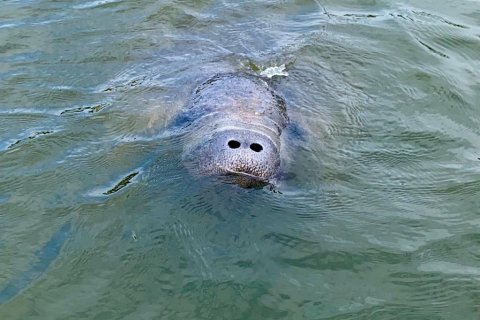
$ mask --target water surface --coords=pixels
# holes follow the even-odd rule
[[[370,1],[335,0],[323,1],[60,1],[34,0],[26,1],[3,1],[0,16],[0,319],[480,319],[480,72],[480,2],[472,0]],[[258,73],[266,68],[286,64],[289,76],[276,80],[278,92],[286,98],[290,119],[302,130],[303,140],[290,140],[285,150],[285,167],[289,177],[275,189],[247,190],[212,179],[193,179],[179,162],[182,137],[164,134],[167,121],[186,103],[193,87],[210,75],[228,70]]]

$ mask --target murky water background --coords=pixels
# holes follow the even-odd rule
[[[336,0],[324,1],[54,1],[2,1],[0,15],[0,319],[480,319],[480,2],[476,0],[369,1]],[[286,98],[291,119],[303,130],[303,139],[290,141],[285,158],[289,179],[278,185],[278,191],[246,190],[214,180],[193,180],[180,164],[181,138],[164,134],[167,121],[186,102],[192,89],[209,75],[229,69],[254,72],[285,63],[290,75],[278,81],[277,90]]]

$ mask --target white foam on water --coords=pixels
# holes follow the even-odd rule
[[[92,8],[100,6],[111,3],[120,2],[119,0],[98,0],[96,1],[89,2],[79,5],[73,6],[74,9],[85,9]]]
[[[269,67],[264,70],[260,73],[260,75],[266,77],[271,78],[275,76],[288,76],[288,72],[286,70],[285,64],[281,64],[283,65]]]

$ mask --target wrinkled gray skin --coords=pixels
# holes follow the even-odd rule
[[[230,73],[217,75],[198,86],[184,111],[174,120],[174,126],[180,126],[188,130],[189,134],[186,139],[183,155],[183,161],[188,169],[202,175],[213,175],[232,176],[234,182],[244,187],[260,186],[269,183],[278,175],[280,167],[280,136],[288,121],[284,99],[278,96],[264,79],[251,75],[240,73]]]

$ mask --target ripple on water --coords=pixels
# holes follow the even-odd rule
[[[413,38],[426,50],[437,57],[446,59],[451,61],[446,62],[438,61],[443,64],[443,68],[433,69],[431,63],[429,66],[425,64],[423,66],[436,73],[441,75],[447,82],[464,90],[470,87],[474,84],[474,78],[479,75],[473,76],[471,72],[472,68],[475,64],[477,53],[480,49],[480,41],[475,38],[474,32],[470,28],[459,23],[453,22],[435,14],[411,8],[401,9],[403,18],[408,17],[408,19],[403,19],[400,23]],[[465,94],[458,94],[458,97],[465,97]]]
[[[26,139],[34,139],[42,135],[51,133],[60,130],[59,125],[55,123],[54,118],[47,114],[37,113],[32,113],[28,111],[23,112],[0,112],[0,142],[0,153],[1,153],[11,147],[16,142],[20,143]]]
[[[122,1],[118,0],[99,0],[97,1],[92,1],[86,2],[82,4],[76,5],[73,6],[74,9],[91,9],[93,8],[105,6],[118,3]]]
[[[330,1],[323,11],[318,1],[262,2],[212,1],[189,3],[102,1],[86,0],[81,3],[51,2],[40,9],[36,2],[6,4],[2,8],[1,32],[9,32],[3,47],[0,95],[8,101],[9,108],[0,110],[1,162],[0,200],[4,243],[1,253],[7,274],[14,275],[18,266],[28,266],[36,249],[48,241],[50,227],[59,216],[75,215],[71,242],[46,275],[1,309],[19,317],[35,313],[38,317],[135,318],[226,318],[435,319],[478,314],[478,229],[479,186],[478,83],[478,30],[456,19],[409,7],[397,9],[391,1]],[[279,194],[267,190],[244,190],[215,179],[191,177],[180,162],[181,143],[159,133],[199,79],[222,68],[217,60],[227,60],[231,67],[251,71],[258,65],[289,64],[289,76],[275,84],[289,103],[289,114],[307,136],[291,142],[289,171],[295,175],[279,183]],[[239,58],[227,53],[246,54]]]
[[[96,197],[101,196],[109,196],[120,191],[127,186],[132,183],[135,183],[136,181],[135,177],[139,174],[141,173],[141,168],[138,168],[138,169],[128,174],[121,178],[121,180],[119,181],[114,185],[109,188],[99,188],[90,192],[89,191],[89,195]]]
[[[109,106],[109,104],[104,103],[102,104],[96,104],[92,106],[83,106],[72,108],[66,109],[60,112],[60,115],[65,115],[79,113],[94,113],[99,112],[105,108]]]
[[[391,273],[392,281],[406,297],[405,305],[413,305],[424,306],[427,302],[433,312],[442,314],[446,308],[457,308],[457,305],[464,312],[468,311],[479,312],[478,308],[474,302],[478,296],[478,270],[475,268],[464,266],[454,263],[437,262],[418,266],[418,272],[414,273],[410,272]],[[442,272],[448,269],[447,273]]]

